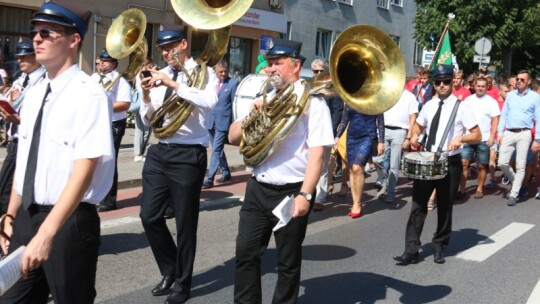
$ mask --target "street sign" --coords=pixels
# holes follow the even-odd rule
[[[484,56],[476,54],[475,54],[473,58],[473,62],[483,63],[486,64],[490,62],[490,56]]]
[[[475,44],[474,48],[477,54],[484,55],[488,55],[492,48],[492,44],[491,42],[488,38],[482,37],[475,42]]]

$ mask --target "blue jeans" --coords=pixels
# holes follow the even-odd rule
[[[209,130],[211,146],[213,151],[211,156],[210,163],[206,180],[213,181],[219,167],[221,171],[222,176],[230,176],[230,172],[224,150],[225,143],[228,133],[213,129]]]
[[[383,179],[383,184],[387,184],[387,194],[389,198],[393,199],[395,195],[395,189],[398,179],[401,160],[402,148],[403,143],[407,134],[407,130],[403,129],[398,129],[396,130],[385,128],[385,139],[384,146],[385,144],[384,155],[373,157],[373,161],[376,166],[379,178]],[[390,166],[389,171],[385,170],[385,159],[389,159]]]

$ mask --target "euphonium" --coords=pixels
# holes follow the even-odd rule
[[[173,8],[179,17],[192,26],[197,28],[210,30],[207,42],[202,54],[198,56],[196,60],[198,64],[190,74],[177,59],[178,54],[173,54],[173,57],[183,72],[188,78],[188,86],[194,87],[200,90],[204,90],[207,80],[207,68],[214,65],[219,62],[226,52],[231,30],[230,24],[234,23],[238,19],[249,9],[253,0],[233,0],[229,1],[219,0],[210,1],[198,0],[171,0]],[[157,138],[167,138],[174,134],[185,122],[189,117],[194,108],[192,104],[174,94],[163,102],[162,106],[155,111],[150,119],[150,123]],[[167,125],[162,126],[161,124],[164,118],[169,118]]]
[[[108,31],[106,39],[106,48],[111,57],[118,59],[131,55],[128,67],[113,80],[107,82],[103,85],[105,90],[110,90],[122,76],[129,81],[136,76],[142,68],[146,58],[147,52],[147,43],[144,37],[146,26],[146,16],[140,9],[132,8],[121,13],[114,21]]]
[[[281,141],[288,133],[302,113],[310,95],[321,95],[325,97],[335,94],[339,95],[347,105],[358,112],[371,115],[380,114],[393,106],[398,100],[403,90],[405,79],[405,65],[399,48],[388,35],[374,27],[365,25],[358,25],[349,28],[339,35],[334,44],[330,55],[329,72],[321,73],[305,82],[304,92],[298,103],[291,102],[297,98],[290,95],[290,90],[279,90],[271,102],[266,102],[263,97],[263,107],[251,112],[243,123],[240,150],[247,165],[252,166],[257,166],[266,160],[275,150]]]

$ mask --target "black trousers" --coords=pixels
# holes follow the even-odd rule
[[[236,263],[234,297],[234,303],[262,303],[261,282],[261,258],[268,245],[272,230],[279,220],[273,215],[272,211],[286,196],[298,194],[302,183],[279,186],[274,186],[257,182],[253,177],[248,182],[244,201],[241,208],[238,232],[236,243]],[[306,232],[309,213],[302,217],[293,219],[284,227],[274,232],[277,250],[278,278],[272,303],[296,303],[299,291],[302,256],[302,245]],[[310,204],[313,206],[315,194]]]
[[[117,163],[119,152],[120,147],[122,139],[125,133],[127,118],[125,119],[112,122],[112,128],[113,140],[115,151],[115,170],[114,174],[113,183],[107,195],[100,204],[106,206],[116,206],[117,197],[118,171]]]
[[[81,203],[61,228],[53,241],[52,249],[47,260],[38,268],[29,273],[27,279],[21,279],[0,298],[0,303],[4,304],[19,303],[46,303],[50,292],[53,296],[54,302],[58,304],[87,303],[93,303],[96,295],[95,284],[96,271],[100,241],[100,221],[94,204]],[[31,239],[35,235],[46,218],[49,214],[49,210],[40,208],[36,205],[31,205],[27,211],[21,207],[17,213],[9,252],[12,252],[22,245],[27,245]]]
[[[175,276],[176,280],[172,290],[189,295],[192,281],[193,266],[196,250],[196,241],[199,212],[200,195],[207,164],[207,149],[200,145],[193,145],[160,144],[149,147],[143,169],[143,191],[140,215],[146,235],[160,271],[163,276]],[[172,202],[176,221],[176,245],[166,223],[164,214],[170,200]]]
[[[17,149],[18,145],[17,140],[9,142],[7,146],[7,153],[1,168],[0,173],[0,215],[6,214],[10,198],[12,188],[15,169],[17,153]]]
[[[452,211],[459,185],[462,172],[461,155],[460,154],[449,157],[448,174],[443,179],[437,180],[413,180],[413,192],[411,212],[406,228],[405,247],[405,251],[409,253],[414,253],[418,252],[421,246],[420,238],[427,213],[427,204],[434,189],[436,189],[437,211],[437,228],[432,240],[432,247],[434,251],[442,250],[449,242],[452,226]]]

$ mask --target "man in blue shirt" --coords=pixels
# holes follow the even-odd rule
[[[498,127],[498,140],[500,144],[499,159],[499,165],[501,169],[512,184],[507,203],[508,206],[515,206],[517,202],[518,194],[524,178],[528,150],[531,146],[532,134],[532,128],[535,126],[534,121],[540,122],[540,95],[529,89],[531,81],[530,72],[523,70],[517,74],[516,89],[508,94],[501,113],[500,121]],[[533,151],[538,151],[540,148],[540,124],[537,123],[535,137],[532,146]],[[511,156],[515,149],[516,153],[516,173],[509,165]]]

